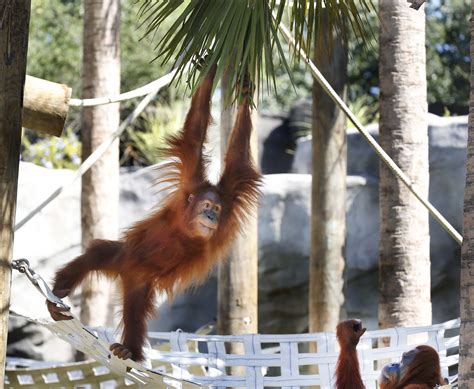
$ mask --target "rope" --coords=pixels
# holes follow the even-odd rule
[[[25,217],[15,225],[14,231],[16,232],[28,222],[57,197],[70,185],[80,178],[96,163],[113,143],[125,130],[143,111],[156,95],[162,87],[170,83],[176,71],[176,69],[160,79],[147,85],[140,89],[144,90],[153,84],[153,89],[146,95],[127,118],[121,123],[117,130],[111,133],[107,139],[92,153],[89,156],[76,171],[73,177],[66,182],[59,186],[44,200]],[[106,98],[92,99],[95,100],[107,99],[112,100],[111,96]]]
[[[463,239],[461,235],[434,206],[417,191],[410,179],[396,164],[375,140],[372,136],[363,126],[344,102],[334,90],[319,70],[300,46],[296,44],[288,29],[280,22],[279,29],[289,45],[293,47],[300,55],[309,68],[313,76],[331,98],[341,109],[386,165],[406,186],[410,191],[423,205],[435,219],[451,236],[461,246]]]
[[[175,75],[176,71],[175,70],[143,86],[128,92],[116,95],[112,95],[98,98],[84,99],[70,99],[69,106],[82,107],[86,107],[109,104],[114,103],[120,102],[138,97],[144,96],[151,93],[156,90],[159,90],[170,83]]]

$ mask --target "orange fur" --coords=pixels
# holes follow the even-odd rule
[[[205,173],[207,159],[202,151],[208,125],[210,121],[210,102],[215,71],[215,65],[196,91],[181,134],[170,139],[169,147],[163,152],[174,160],[166,166],[162,181],[174,186],[174,190],[159,209],[148,217],[132,226],[119,242],[99,240],[95,241],[86,252],[57,272],[53,291],[66,295],[79,285],[90,271],[98,271],[110,277],[118,277],[123,287],[123,345],[132,352],[135,361],[144,359],[142,348],[146,334],[146,321],[154,311],[153,301],[157,290],[166,292],[170,297],[177,291],[181,291],[194,284],[202,283],[208,275],[210,270],[227,250],[236,234],[242,228],[244,217],[256,207],[259,191],[260,176],[253,164],[250,151],[251,118],[248,97],[244,98],[239,107],[235,124],[229,142],[223,173],[218,185],[212,185],[207,179]],[[217,229],[209,240],[189,234],[195,209],[188,201],[190,194],[198,195],[207,191],[216,193],[222,206]]]
[[[365,332],[365,328],[362,328],[362,323],[358,320],[349,320],[339,323],[336,329],[336,334],[340,347],[340,352],[336,366],[336,389],[364,389],[365,387],[361,378],[357,353],[356,348],[360,338]]]
[[[383,376],[380,381],[380,389],[430,389],[436,387],[436,385],[443,385],[444,381],[441,374],[440,362],[438,353],[432,347],[425,345],[420,345],[410,352],[416,352],[416,353],[410,363],[405,367],[406,371],[402,371],[401,377],[396,377],[389,379]]]

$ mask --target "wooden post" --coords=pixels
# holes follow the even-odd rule
[[[18,176],[21,136],[21,123],[27,52],[30,10],[30,0],[13,0],[0,2],[0,209],[0,332],[0,387],[3,387],[8,328],[8,313],[10,301],[10,294],[11,272],[10,263],[13,250],[14,225],[15,219]]]
[[[258,251],[257,228],[257,219],[256,215],[249,218],[244,230],[235,241],[228,258],[220,263],[219,270],[218,295],[218,334],[235,334],[256,333],[258,329]],[[228,78],[226,74],[222,77],[221,84],[222,103],[221,110],[221,139],[222,161],[227,147],[227,143],[229,135],[233,126],[235,110],[231,107],[224,109],[224,98],[226,91],[230,87]],[[243,344],[232,344],[227,351],[231,353],[241,354],[243,350]],[[257,139],[255,128],[252,135],[252,149],[255,160],[257,148]],[[242,368],[236,367],[231,371],[236,374],[242,373]]]
[[[50,135],[61,136],[65,123],[69,109],[69,102],[71,97],[72,89],[65,85],[52,82],[29,76],[26,79],[24,93],[24,102],[22,122],[23,127],[42,132]]]

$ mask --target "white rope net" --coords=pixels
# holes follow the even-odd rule
[[[96,372],[100,365],[93,363],[67,364],[56,367],[32,369],[28,377],[28,369],[7,369],[7,377],[12,388],[28,386],[38,388],[47,387],[44,378],[56,374],[61,380],[61,386],[84,388],[85,380],[94,387],[104,387],[103,382],[110,382],[114,376],[110,374],[115,372],[115,387],[134,387],[148,384],[157,388],[172,387],[192,388],[197,387],[225,388],[230,387],[262,388],[278,387],[290,389],[303,388],[314,388],[329,389],[334,387],[335,381],[334,373],[339,350],[334,333],[322,333],[287,335],[266,335],[254,334],[235,336],[204,335],[185,333],[180,331],[168,333],[149,332],[150,345],[146,350],[148,368],[129,360],[123,361],[110,355],[109,344],[115,342],[116,336],[114,330],[103,328],[88,329],[76,319],[59,322],[35,320],[71,345],[99,362],[103,366],[101,375]],[[436,325],[410,328],[396,328],[366,332],[357,346],[362,377],[367,389],[376,389],[381,367],[388,363],[400,361],[402,353],[420,344],[428,344],[437,350],[440,356],[442,373],[451,382],[455,381],[457,371],[460,321],[458,319]],[[231,342],[243,345],[241,354],[227,353],[226,348]],[[239,368],[237,373],[230,368]],[[76,377],[77,383],[70,377]]]

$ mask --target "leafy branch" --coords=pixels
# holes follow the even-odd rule
[[[315,34],[320,33],[321,17],[323,8],[328,12],[328,33],[338,33],[347,41],[349,28],[354,31],[355,35],[364,39],[370,33],[364,20],[373,8],[372,0],[295,0],[290,3],[285,0],[191,0],[187,1],[181,0],[170,1],[162,0],[138,0],[142,23],[146,28],[146,36],[154,36],[164,21],[175,20],[169,29],[156,44],[157,59],[163,64],[172,63],[177,69],[176,77],[180,82],[183,78],[186,65],[207,56],[207,66],[202,73],[196,67],[191,67],[186,79],[193,90],[200,80],[201,74],[205,74],[212,64],[217,63],[216,78],[220,78],[225,71],[229,72],[231,84],[235,86],[226,97],[227,102],[235,100],[247,74],[260,91],[264,86],[269,90],[276,90],[275,70],[279,61],[293,81],[290,69],[278,32],[278,26],[282,21],[285,13],[289,13],[289,23],[297,42],[309,53]],[[275,50],[279,55],[274,55]]]

